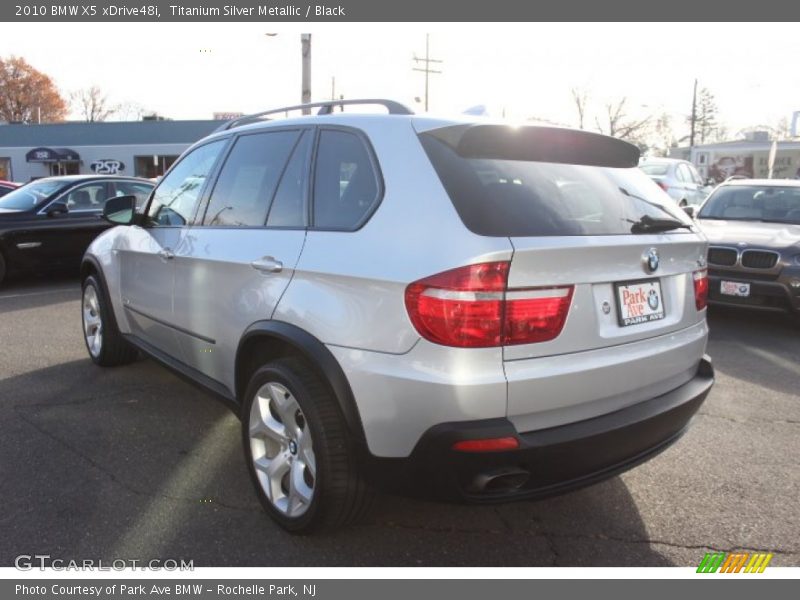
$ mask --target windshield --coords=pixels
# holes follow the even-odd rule
[[[650,176],[661,176],[666,175],[668,171],[669,165],[664,163],[652,163],[648,164],[643,164],[638,167],[646,174]]]
[[[57,191],[64,186],[64,181],[51,181],[32,182],[10,192],[4,196],[0,197],[0,209],[18,210],[23,211],[32,209],[44,199]]]
[[[637,168],[616,168],[521,160],[465,158],[434,136],[422,134],[420,138],[425,149],[464,224],[476,234],[490,236],[558,236],[621,235],[634,233],[643,218],[676,221],[681,225],[690,225],[691,221],[653,182]]]
[[[722,186],[710,197],[700,211],[699,218],[704,219],[712,219],[773,222],[800,224],[800,187],[760,186],[737,186]]]

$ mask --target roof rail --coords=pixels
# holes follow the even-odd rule
[[[227,130],[233,128],[251,121],[256,121],[268,115],[283,113],[287,113],[291,111],[314,108],[319,108],[318,115],[328,115],[333,113],[335,107],[340,106],[340,107],[352,105],[372,105],[383,106],[388,110],[389,114],[396,115],[410,115],[414,114],[412,110],[400,103],[392,100],[382,99],[349,99],[347,100],[333,100],[322,102],[310,103],[278,108],[247,115],[234,119],[222,125],[217,131]]]

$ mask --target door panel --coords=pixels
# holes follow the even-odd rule
[[[134,226],[127,237],[128,247],[119,249],[120,277],[120,287],[123,303],[132,333],[158,349],[181,360],[179,345],[172,326],[172,294],[174,283],[174,266],[171,259],[166,257],[178,244],[181,233],[180,228],[143,228]]]
[[[218,228],[187,228],[175,255],[174,320],[185,363],[234,390],[233,365],[238,343],[247,327],[255,321],[269,319],[291,279],[305,240],[305,230],[290,230]],[[275,270],[270,270],[270,258],[274,260]],[[258,269],[251,264],[261,259]]]

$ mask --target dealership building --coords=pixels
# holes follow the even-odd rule
[[[184,150],[222,125],[225,120],[200,120],[184,121],[162,120],[144,120],[133,122],[71,122],[52,124],[0,124],[0,179],[23,182],[52,175],[67,174],[119,174],[151,178],[162,175]]]

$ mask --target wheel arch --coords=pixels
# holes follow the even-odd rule
[[[366,438],[358,409],[349,383],[341,367],[336,359],[320,340],[304,330],[294,325],[280,321],[265,320],[253,323],[247,329],[240,340],[236,353],[235,364],[235,397],[241,406],[250,375],[266,360],[288,355],[300,357],[313,367],[324,383],[328,386],[340,409],[350,432],[358,442],[364,442]]]

